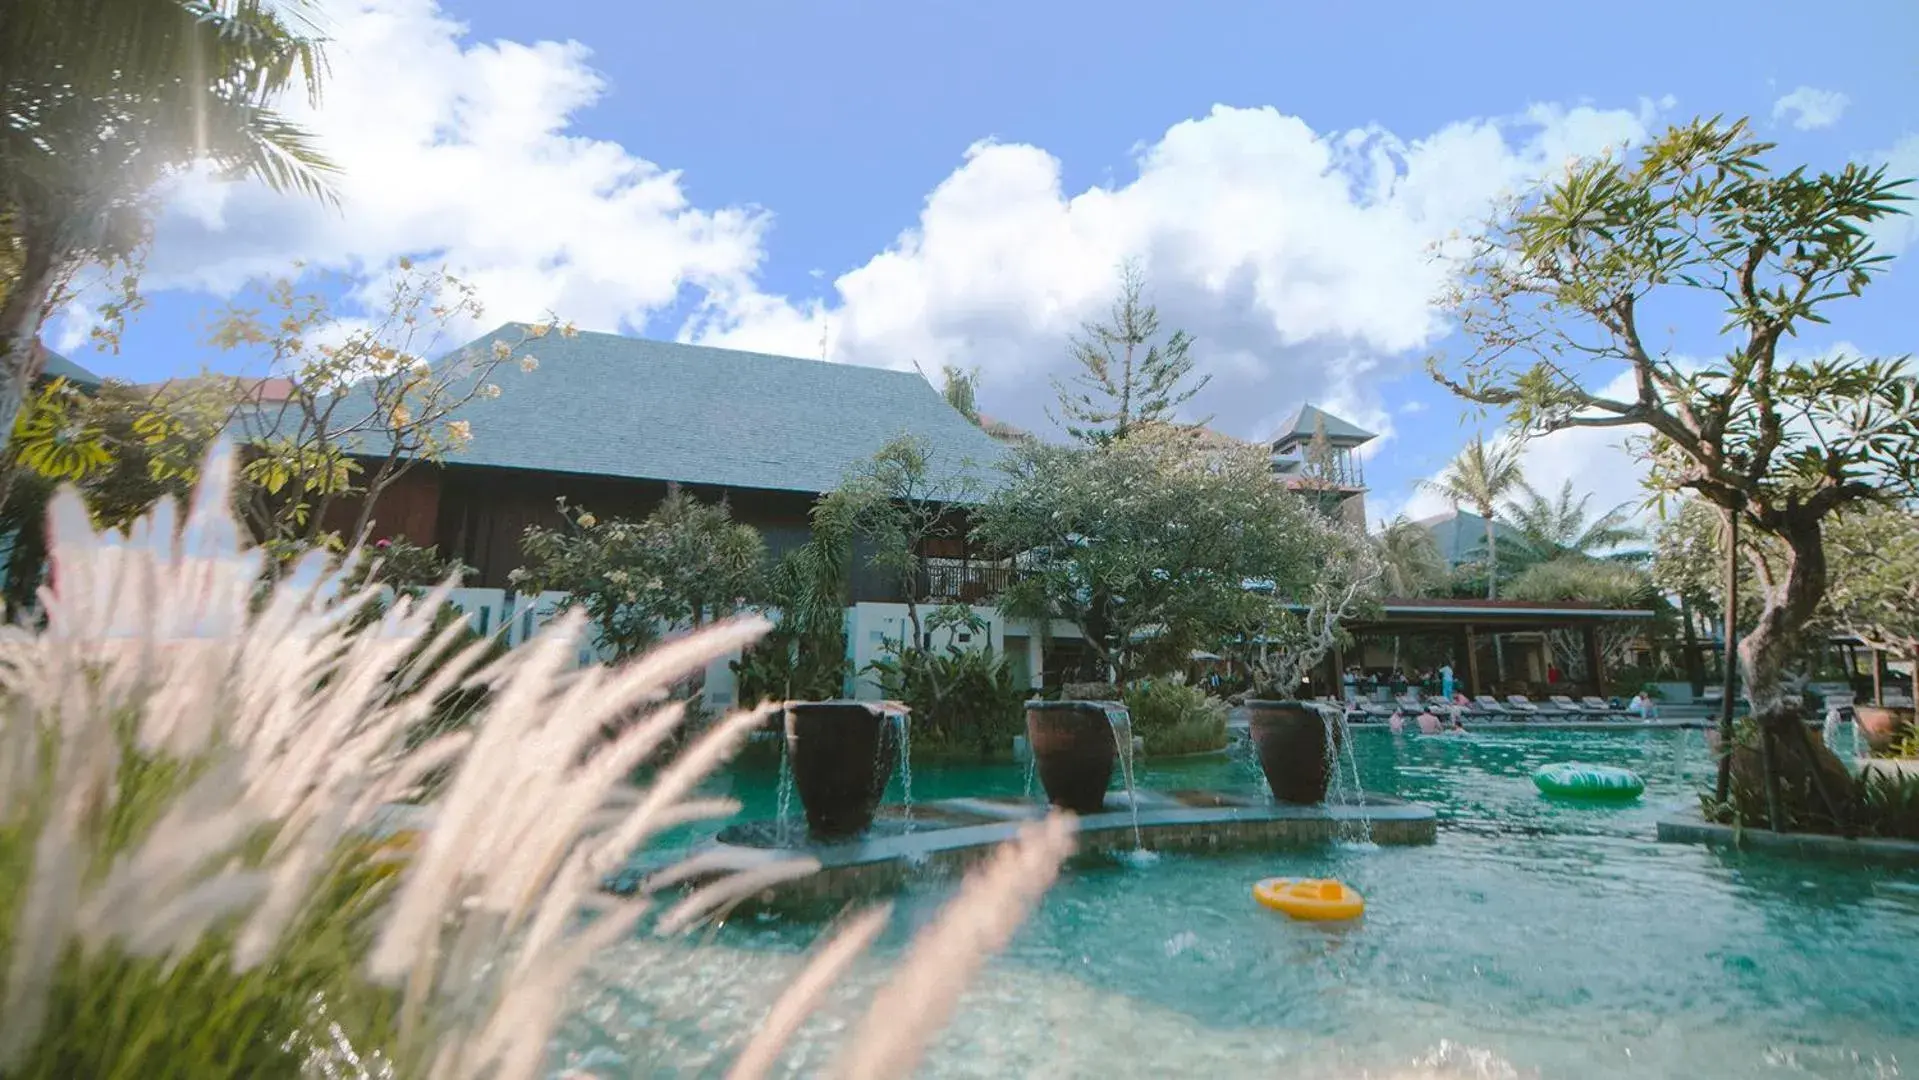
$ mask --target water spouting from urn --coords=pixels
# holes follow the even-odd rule
[[[910,736],[911,726],[908,722],[909,714],[903,710],[891,713],[892,722],[898,727],[898,772],[900,780],[902,803],[902,818],[905,831],[912,832],[913,822],[912,773],[910,759]]]
[[[1108,708],[1106,714],[1115,742],[1127,794],[1128,805],[1131,816],[1136,851],[1143,850],[1143,839],[1140,826],[1134,767],[1134,744],[1129,714],[1122,708]]]
[[[1342,839],[1370,846],[1372,842],[1370,822],[1351,732],[1343,708],[1319,707],[1318,711],[1324,726],[1325,769],[1328,779],[1326,802],[1328,806],[1351,806],[1357,811],[1350,827],[1341,829]]]

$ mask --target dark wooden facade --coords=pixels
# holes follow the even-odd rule
[[[561,498],[602,518],[643,518],[657,507],[669,491],[666,482],[492,468],[421,465],[411,469],[383,494],[376,507],[369,539],[402,538],[459,558],[477,571],[468,583],[476,587],[509,588],[509,574],[522,564],[521,537],[529,526],[555,527],[563,522],[556,503]],[[807,493],[685,484],[682,490],[706,502],[726,501],[735,519],[756,528],[774,558],[804,544],[810,538],[810,512],[819,496]],[[920,600],[986,603],[1003,587],[1008,572],[1002,565],[970,556],[964,540],[964,521],[954,525],[955,535],[929,543],[918,586]],[[897,602],[904,599],[899,583],[871,568],[863,546],[857,547],[848,578],[852,602]],[[360,505],[338,504],[328,514],[329,527],[350,529]]]

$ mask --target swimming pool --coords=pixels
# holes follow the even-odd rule
[[[1070,868],[1011,947],[979,977],[922,1075],[937,1077],[1533,1076],[1602,1077],[1899,1077],[1919,1058],[1919,874],[1740,854],[1653,841],[1655,818],[1699,790],[1711,769],[1700,731],[1500,732],[1423,738],[1362,729],[1353,741],[1365,787],[1436,806],[1442,821],[1436,845],[1099,861]],[[594,1076],[718,1076],[793,972],[823,925],[787,915],[738,918],[693,943],[635,939],[597,958],[558,1040],[568,1065]],[[800,1036],[783,1067],[796,1077],[820,1071],[912,933],[950,893],[951,884],[925,883],[900,894],[894,929]],[[1367,917],[1352,926],[1297,924],[1258,906],[1248,894],[1253,881],[1271,875],[1338,876],[1366,894]],[[1572,806],[1540,797],[1528,777],[1538,764],[1572,759],[1631,767],[1647,780],[1646,798],[1626,806]],[[916,768],[915,799],[1024,791],[1023,768]],[[1150,788],[1258,786],[1247,761],[1215,758],[1146,765],[1139,782]],[[761,817],[777,810],[774,770],[742,767],[714,781]]]

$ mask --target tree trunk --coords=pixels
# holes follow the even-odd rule
[[[1485,525],[1487,557],[1487,596],[1489,600],[1497,599],[1497,573],[1496,532],[1492,515],[1492,507],[1481,507]]]
[[[1780,830],[1818,821],[1836,823],[1843,831],[1850,831],[1851,776],[1825,760],[1831,753],[1812,744],[1800,709],[1786,699],[1784,680],[1786,668],[1804,638],[1804,628],[1822,600],[1827,584],[1827,566],[1819,521],[1790,519],[1776,533],[1787,545],[1780,574],[1765,591],[1764,604],[1756,622],[1738,643],[1745,692],[1751,704],[1751,716],[1760,739],[1757,757],[1768,824]]]

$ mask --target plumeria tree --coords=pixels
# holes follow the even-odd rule
[[[1254,672],[1254,694],[1270,699],[1289,700],[1296,696],[1302,680],[1336,646],[1349,639],[1344,625],[1368,612],[1380,601],[1387,568],[1378,545],[1353,526],[1312,514],[1298,525],[1275,577],[1261,583],[1262,601],[1249,609],[1250,618],[1240,627],[1240,640]]]
[[[212,340],[225,351],[263,353],[268,378],[242,383],[226,425],[249,449],[245,511],[249,522],[273,549],[297,549],[342,538],[349,544],[364,539],[383,494],[418,465],[435,462],[471,443],[476,433],[461,413],[470,403],[502,393],[490,376],[500,364],[512,362],[531,372],[538,366],[532,343],[552,332],[572,336],[574,329],[555,320],[525,326],[509,337],[495,336],[486,347],[452,348],[453,337],[484,314],[472,285],[442,270],[423,270],[403,260],[377,313],[367,321],[338,312],[326,297],[285,276],[264,288],[264,307],[231,306],[218,318]],[[164,415],[152,421],[155,438],[165,436]],[[351,506],[351,518],[328,511]],[[337,522],[344,536],[330,534]]]
[[[1196,429],[1161,424],[1135,426],[1126,438],[1095,447],[1023,446],[1007,465],[1008,479],[981,507],[974,538],[987,547],[1016,555],[1019,570],[1002,600],[1002,608],[1032,617],[1063,619],[1073,624],[1114,681],[1125,683],[1184,657],[1195,647],[1213,645],[1247,625],[1268,601],[1248,583],[1275,580],[1287,585],[1302,579],[1309,554],[1303,542],[1321,521],[1307,502],[1283,486],[1262,447],[1205,438]]]
[[[1505,411],[1527,435],[1576,428],[1629,429],[1645,434],[1656,486],[1692,493],[1744,528],[1777,544],[1777,557],[1750,560],[1764,603],[1738,646],[1767,776],[1768,812],[1779,825],[1783,781],[1804,791],[1815,755],[1783,684],[1787,666],[1828,589],[1825,529],[1846,509],[1911,492],[1919,480],[1919,395],[1905,360],[1849,355],[1793,355],[1786,346],[1803,330],[1828,323],[1842,302],[1868,288],[1887,260],[1874,252],[1866,227],[1898,210],[1900,185],[1879,168],[1851,162],[1835,172],[1775,171],[1768,162],[1773,150],[1745,123],[1713,119],[1675,127],[1627,157],[1611,155],[1572,164],[1564,175],[1504,205],[1460,255],[1449,305],[1471,347],[1464,356],[1433,360],[1433,375],[1466,399]],[[1649,338],[1649,321],[1692,320],[1717,343],[1719,356],[1695,363]]]
[[[515,585],[526,589],[567,593],[561,608],[583,608],[602,643],[618,661],[642,651],[672,629],[696,629],[719,617],[738,612],[760,592],[765,554],[762,538],[751,526],[734,521],[726,503],[704,503],[674,486],[646,519],[604,519],[561,500],[559,507],[565,522],[560,528],[530,527],[521,541],[527,564],[511,574]]]

